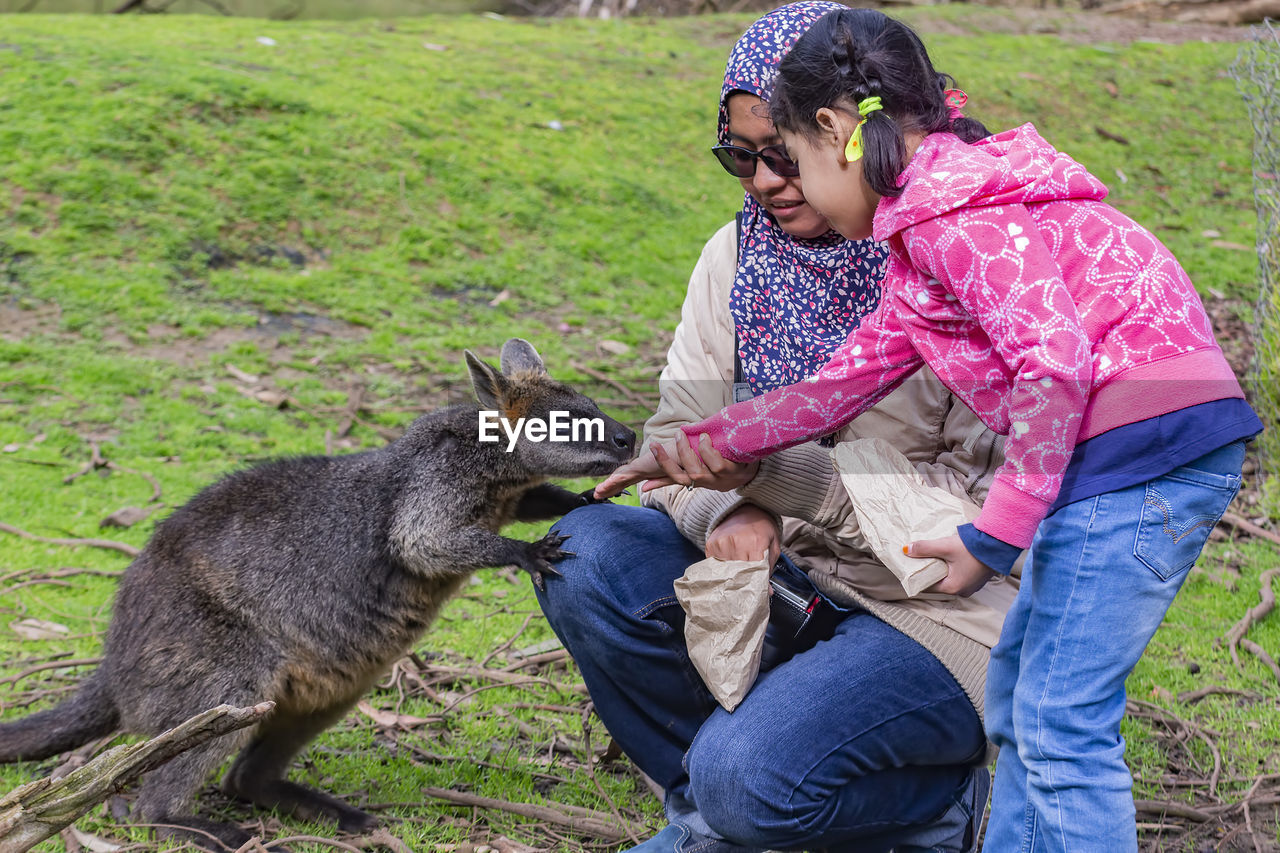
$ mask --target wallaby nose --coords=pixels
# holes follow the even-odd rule
[[[634,431],[625,427],[612,435],[612,441],[615,448],[626,451],[628,455],[634,454],[636,435]]]

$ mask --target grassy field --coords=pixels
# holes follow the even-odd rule
[[[268,457],[377,447],[423,410],[467,394],[462,348],[490,356],[513,334],[532,340],[555,373],[593,393],[611,413],[638,426],[646,415],[686,281],[704,239],[733,215],[741,196],[709,155],[723,58],[749,16],[603,22],[455,17],[292,23],[213,18],[8,16],[0,24],[0,521],[45,538],[107,538],[141,546],[156,520],[222,473]],[[504,801],[590,810],[643,836],[661,824],[659,804],[627,761],[590,762],[608,739],[587,709],[573,664],[555,659],[521,670],[552,638],[526,582],[495,570],[481,574],[425,638],[420,652],[306,755],[293,776],[386,815],[391,832],[414,850],[614,847],[623,840],[501,810],[460,807],[422,794],[426,787],[462,790]],[[1238,50],[1233,43],[1072,42],[1049,35],[1001,34],[995,10],[950,8],[903,12],[927,34],[938,62],[970,92],[970,112],[997,129],[1028,120],[1109,183],[1114,203],[1156,231],[1191,271],[1239,360],[1256,288],[1249,125],[1227,68]],[[1235,667],[1221,638],[1258,598],[1260,573],[1276,563],[1275,549],[1255,538],[1214,542],[1129,685],[1138,704],[1124,726],[1141,799],[1220,809],[1201,822],[1148,810],[1140,816],[1148,849],[1253,849],[1254,840],[1273,845],[1280,697],[1275,677],[1251,654]],[[0,707],[12,718],[65,692],[99,650],[121,553],[0,534]],[[145,837],[97,809],[78,826],[99,840],[142,844]],[[4,790],[54,769],[52,762],[0,768]],[[332,831],[271,818],[260,829],[269,838]],[[99,529],[104,518],[127,506],[153,511],[130,527]],[[1262,648],[1280,649],[1280,617],[1249,631]],[[209,795],[207,808],[240,819],[248,814]],[[1251,794],[1263,802],[1250,810],[1225,808]],[[1209,686],[1247,692],[1189,695]]]

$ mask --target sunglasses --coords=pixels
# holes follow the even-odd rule
[[[754,177],[757,160],[762,160],[769,169],[779,177],[790,178],[800,176],[800,170],[797,164],[792,160],[777,146],[767,146],[759,151],[732,145],[717,145],[710,150],[727,172],[740,179]]]

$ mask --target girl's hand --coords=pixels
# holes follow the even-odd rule
[[[933,593],[940,593],[967,597],[979,591],[996,573],[971,555],[958,534],[952,536],[931,540],[925,540],[913,543],[903,550],[911,557],[942,559],[947,565],[948,575],[925,591]]]
[[[707,536],[705,552],[707,556],[725,560],[756,560],[764,556],[770,566],[777,562],[780,552],[780,532],[774,517],[758,507],[748,504],[739,508],[724,518]]]
[[[699,436],[699,452],[695,452],[682,430],[669,448],[656,442],[650,445],[651,452],[619,467],[605,480],[596,487],[595,496],[599,499],[613,497],[628,486],[644,480],[643,492],[669,485],[697,486],[723,491],[729,491],[743,486],[753,478],[759,466],[758,461],[738,463],[725,459],[712,445],[708,435]]]

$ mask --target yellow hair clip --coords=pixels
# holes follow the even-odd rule
[[[846,160],[851,163],[859,160],[863,156],[862,135],[862,129],[870,113],[883,109],[880,96],[873,96],[865,99],[858,104],[858,111],[861,118],[850,137],[845,149]]]

